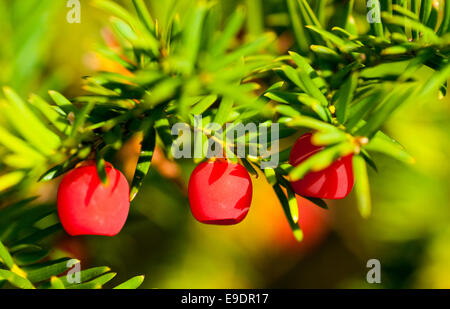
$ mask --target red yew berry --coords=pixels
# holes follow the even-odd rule
[[[96,235],[113,236],[119,233],[124,225],[128,215],[130,203],[129,194],[129,185],[124,175],[110,164],[106,163],[106,172],[108,180],[108,184],[102,184],[97,172],[95,164],[90,162],[85,165],[74,169],[64,176],[59,186],[57,200],[57,204],[59,217],[62,224],[67,233],[73,236],[78,235]]]
[[[291,182],[293,190],[298,194],[303,196],[327,199],[341,199],[346,197],[352,190],[354,183],[352,161],[353,153],[335,161],[328,167],[320,171],[309,172],[301,179],[297,181]],[[311,141],[312,133],[306,133],[299,138],[295,143],[290,153],[289,162],[291,165],[296,166],[310,157],[323,149],[324,147],[313,145]]]
[[[199,221],[206,224],[229,225],[236,224],[242,221],[246,216],[250,208],[252,197],[252,184],[251,179],[246,169],[241,165],[221,159],[222,160],[209,161],[199,164],[194,170],[190,178],[188,191],[191,211],[195,218]]]

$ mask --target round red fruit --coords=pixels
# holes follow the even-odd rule
[[[129,185],[124,175],[110,164],[106,164],[107,184],[102,184],[97,172],[96,167],[94,163],[88,163],[85,165],[74,169],[64,176],[59,186],[57,200],[58,214],[61,222],[67,233],[73,236],[78,235],[96,235],[113,236],[119,233],[124,225],[128,215],[130,203],[129,194]]]
[[[192,213],[197,220],[206,224],[229,225],[236,224],[242,221],[246,216],[250,208],[252,197],[252,184],[251,179],[246,169],[241,165],[224,160],[216,160],[200,163],[194,170],[190,178],[189,185],[189,200]]]
[[[353,153],[335,161],[328,167],[322,170],[307,173],[302,179],[291,183],[294,191],[298,194],[303,196],[327,199],[341,199],[346,197],[351,191],[354,184],[354,180],[352,164]],[[323,149],[325,147],[317,146],[312,144],[312,133],[306,133],[299,138],[295,143],[290,153],[289,162],[291,165],[296,166]]]

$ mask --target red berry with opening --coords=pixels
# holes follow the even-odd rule
[[[344,199],[351,191],[354,184],[354,180],[352,163],[353,153],[335,161],[328,167],[322,170],[309,172],[301,179],[297,181],[291,182],[292,187],[295,192],[302,196],[326,199]],[[325,147],[313,145],[312,140],[312,133],[307,133],[298,138],[290,152],[289,163],[295,167],[310,157],[323,149]]]
[[[246,216],[249,210],[252,199],[252,184],[251,179],[247,171],[243,166],[224,159],[216,159],[218,160],[204,162],[198,165],[194,170],[190,178],[189,185],[189,200],[192,213],[197,220],[203,223],[221,225],[232,225],[241,222]]]
[[[119,233],[124,225],[128,215],[130,205],[129,192],[129,185],[124,175],[109,163],[106,164],[107,184],[102,184],[97,172],[95,164],[90,162],[85,165],[74,169],[64,176],[59,186],[57,200],[58,215],[63,226],[66,232],[72,236],[79,235],[96,235],[113,236]]]

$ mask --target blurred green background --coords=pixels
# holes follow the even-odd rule
[[[385,127],[386,131],[406,147],[417,161],[413,166],[407,166],[382,156],[375,157],[379,173],[371,172],[373,215],[367,220],[360,218],[352,195],[343,201],[329,202],[330,211],[322,210],[305,201],[301,200],[300,221],[305,233],[305,241],[299,244],[294,239],[275,195],[263,178],[254,179],[254,201],[247,219],[237,226],[206,226],[195,221],[190,212],[186,194],[187,181],[194,166],[191,162],[169,162],[160,154],[155,157],[154,166],[140,194],[132,204],[130,217],[123,231],[115,238],[62,236],[52,240],[55,244],[55,256],[64,251],[81,260],[83,269],[93,265],[108,265],[117,271],[121,281],[137,274],[146,274],[143,288],[450,288],[450,164],[448,158],[450,151],[450,100],[448,95],[443,99],[431,98],[427,101],[411,102],[394,115]],[[0,85],[10,85],[24,97],[33,92],[46,96],[48,89],[55,89],[70,97],[82,94],[82,77],[100,70],[115,70],[114,64],[100,57],[95,51],[108,37],[108,16],[81,0],[81,24],[69,24],[66,20],[67,12],[66,1],[43,0],[0,0],[0,33],[3,39],[0,49]],[[288,17],[285,1],[269,0],[227,1],[217,1],[224,19],[240,4],[248,9],[248,22],[244,31],[249,36],[265,29],[277,32],[278,38],[272,49],[280,54],[296,48]],[[116,164],[130,178],[137,159],[138,140],[134,139],[118,154]],[[368,284],[366,262],[373,258],[381,260],[382,284]],[[34,186],[31,193],[41,195],[41,201],[55,201],[58,180],[49,184]],[[357,0],[356,26],[363,32],[369,27],[365,19],[365,0]],[[328,1],[327,12],[331,24],[347,1]],[[172,4],[175,0],[159,1],[148,1],[154,15],[164,18],[164,7]],[[425,79],[430,72],[425,68],[418,73]],[[131,7],[130,0],[121,4]]]

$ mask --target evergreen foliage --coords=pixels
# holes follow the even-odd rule
[[[294,137],[299,130],[315,130],[313,142],[326,148],[294,168],[286,160],[290,148],[281,151],[279,167],[262,171],[278,196],[296,238],[301,241],[301,220],[298,216],[297,201],[288,181],[302,178],[307,172],[323,169],[342,156],[354,153],[355,190],[361,216],[369,217],[371,206],[367,166],[376,169],[371,153],[379,152],[409,164],[415,161],[400,144],[381,130],[394,111],[407,101],[445,94],[450,73],[450,0],[440,1],[441,9],[436,8],[431,1],[381,1],[381,12],[376,12],[369,6],[367,14],[380,14],[380,23],[371,24],[367,32],[358,33],[354,24],[353,1],[347,1],[340,18],[327,19],[326,1],[286,0],[287,10],[296,44],[288,54],[278,55],[272,47],[277,37],[273,32],[264,33],[256,7],[238,7],[222,25],[219,5],[208,1],[177,1],[165,9],[165,18],[153,18],[143,0],[132,0],[134,10],[127,10],[111,0],[94,0],[93,4],[111,14],[110,24],[117,44],[114,48],[103,47],[98,51],[118,65],[122,73],[100,72],[85,79],[84,88],[90,94],[70,99],[55,91],[50,91],[51,102],[33,93],[26,101],[10,87],[4,87],[0,105],[0,196],[2,200],[10,199],[37,181],[49,181],[72,169],[83,160],[95,158],[100,178],[105,180],[104,164],[129,138],[138,133],[143,135],[141,154],[131,186],[131,200],[137,194],[147,173],[151,172],[151,160],[156,145],[160,145],[169,159],[174,138],[170,131],[173,124],[184,122],[194,127],[194,115],[203,115],[204,124],[215,122],[221,125],[254,122],[280,124],[280,138]],[[46,287],[71,287],[60,274],[64,272],[66,260],[40,262],[49,253],[38,242],[61,229],[59,223],[39,228],[35,224],[48,216],[54,216],[55,208],[51,205],[30,205],[31,199],[7,204],[0,211],[0,278],[19,288]],[[115,275],[107,267],[84,270],[82,288],[100,287]],[[240,161],[254,175],[264,158],[247,157]],[[425,65],[434,71],[428,80],[417,78],[416,71]],[[137,287],[143,280],[137,277],[118,287]],[[391,63],[402,63],[404,69],[400,71],[391,69]],[[312,199],[319,207],[327,207],[323,200]],[[242,35],[246,20],[253,26]],[[207,137],[208,131],[195,132]]]

